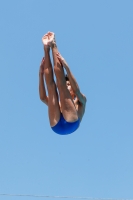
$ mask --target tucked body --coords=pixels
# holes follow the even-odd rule
[[[82,119],[85,112],[86,100],[87,102],[85,95],[82,94],[79,88],[78,84],[65,60],[61,55],[58,50],[57,47],[55,40],[55,34],[51,32],[48,32],[48,33],[44,35],[42,39],[44,46],[44,58],[43,58],[40,66],[39,75],[39,93],[41,101],[45,103],[48,107],[48,110],[50,125],[53,131],[59,134],[69,134],[77,130],[80,124]],[[54,67],[52,68],[49,51],[50,51],[50,47],[52,51]],[[56,81],[55,83],[54,77],[54,73],[56,77]],[[64,68],[67,74],[68,75],[65,75],[64,70]],[[46,95],[46,88],[47,86],[47,91],[48,95]],[[46,82],[46,86],[45,88],[45,84]]]

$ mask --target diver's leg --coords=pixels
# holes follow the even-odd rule
[[[53,57],[54,65],[54,70],[56,77],[58,90],[59,90],[60,99],[62,112],[64,117],[66,121],[71,122],[73,122],[77,120],[78,119],[78,115],[73,101],[71,96],[70,93],[67,88],[66,83],[63,67],[57,57],[56,54],[58,51],[57,46],[55,42],[54,41],[51,45]]]
[[[56,125],[58,122],[60,118],[60,109],[59,105],[57,89],[56,86],[53,75],[53,71],[51,62],[49,53],[50,49],[47,45],[44,45],[45,59],[44,73],[45,77],[45,81],[47,86],[48,94],[48,110],[50,123],[51,127]]]

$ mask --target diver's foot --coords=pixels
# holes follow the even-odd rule
[[[48,34],[46,34],[42,37],[42,41],[44,45],[48,46],[49,39]]]
[[[50,47],[48,43],[49,42],[49,38],[48,34],[45,34],[42,38],[43,46],[44,44],[44,49],[45,51],[49,51],[50,49]]]
[[[50,47],[55,46],[56,46],[55,33],[51,32],[46,33],[48,34],[48,38],[49,38],[48,44]]]

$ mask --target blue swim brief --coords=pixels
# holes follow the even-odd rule
[[[72,122],[67,122],[64,118],[62,114],[63,113],[61,113],[59,122],[53,127],[51,127],[54,132],[61,135],[71,134],[73,132],[77,130],[80,124],[80,119],[76,120],[78,121]]]

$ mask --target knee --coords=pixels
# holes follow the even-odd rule
[[[53,74],[53,72],[52,68],[44,68],[44,74],[46,75]]]
[[[55,65],[54,68],[54,72],[56,76],[57,77],[58,77],[62,79],[63,78],[64,80],[65,76],[65,75],[63,67],[59,64],[60,65]]]
[[[61,71],[60,66],[59,68],[56,64],[54,67],[54,72],[56,76],[56,78],[57,78],[61,79],[58,77],[61,77]]]

